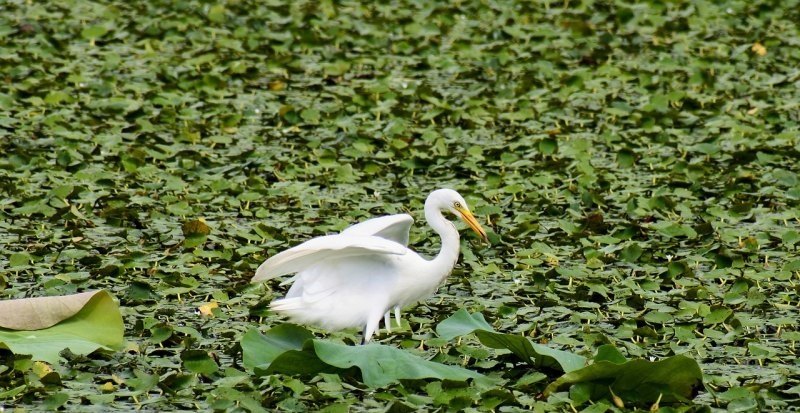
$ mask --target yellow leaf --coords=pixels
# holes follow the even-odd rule
[[[199,305],[198,309],[203,316],[212,317],[213,317],[212,309],[218,308],[218,303],[214,301],[211,302],[200,306]]]
[[[767,54],[767,50],[765,46],[758,42],[757,42],[752,45],[751,50],[760,56],[764,56]]]
[[[275,91],[281,91],[285,89],[286,87],[286,83],[280,80],[274,80],[270,82],[269,82],[268,86],[270,90]]]
[[[140,348],[138,344],[133,342],[127,342],[125,347],[123,351],[126,352],[140,353]]]
[[[116,389],[114,383],[110,381],[107,382],[100,386],[100,390],[103,392],[111,392],[115,390]]]
[[[40,361],[35,361],[32,369],[37,376],[41,378],[54,371],[48,363]]]
[[[185,236],[209,235],[210,229],[206,222],[202,217],[198,219],[186,222],[182,226],[182,230]]]

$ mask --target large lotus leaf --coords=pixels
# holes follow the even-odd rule
[[[363,383],[374,388],[382,387],[403,379],[419,379],[430,378],[463,381],[470,379],[481,385],[487,385],[492,382],[488,377],[462,368],[429,361],[394,347],[377,344],[372,344],[361,346],[350,346],[317,339],[308,339],[312,334],[301,327],[292,325],[281,325],[262,334],[254,329],[247,332],[241,342],[246,367],[267,373],[297,374],[340,373],[353,368],[360,370]],[[300,343],[306,337],[305,344]]]
[[[86,355],[98,349],[115,350],[123,346],[124,327],[118,305],[107,291],[101,290],[72,295],[11,300],[0,302],[0,347],[8,349],[16,354],[30,354],[34,360],[41,360],[54,364],[59,361],[59,353],[66,348],[76,354]]]
[[[565,374],[550,384],[545,390],[544,395],[548,395],[567,385],[582,384],[586,386],[593,401],[611,396],[610,390],[625,402],[642,403],[652,403],[661,398],[662,402],[684,401],[692,398],[702,384],[702,373],[696,361],[683,355],[678,355],[654,362],[641,359],[636,359],[620,363],[607,360],[599,360],[588,366]]]
[[[414,379],[433,378],[457,381],[464,381],[471,379],[482,385],[487,385],[492,382],[489,378],[478,373],[458,367],[446,365],[426,360],[394,347],[377,344],[372,344],[361,346],[350,346],[318,340],[314,340],[314,346],[318,357],[324,362],[330,365],[341,368],[358,367],[362,373],[363,382],[370,387],[382,387],[401,379]]]
[[[532,343],[526,337],[518,335],[498,333],[488,324],[481,313],[470,314],[466,309],[461,309],[437,325],[436,331],[442,338],[450,340],[458,336],[474,333],[483,345],[496,349],[507,349],[524,361],[538,367],[542,366],[568,372],[583,368],[587,363],[587,358],[561,350],[553,349],[544,345]]]
[[[265,370],[261,367],[255,369],[256,374],[263,372],[269,374],[278,373],[290,375],[312,375],[322,373],[345,374],[344,370],[326,363],[320,359],[316,352],[315,345],[315,340],[308,340],[300,350],[292,350],[286,351],[275,358],[273,362],[269,364],[268,368]]]
[[[242,337],[241,344],[243,352],[243,363],[245,367],[252,369],[257,367],[266,368],[279,356],[291,350],[301,350],[306,341],[314,338],[313,334],[307,330],[299,326],[287,323],[275,327],[262,334],[256,328],[251,329]]]

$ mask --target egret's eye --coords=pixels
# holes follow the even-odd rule
[[[457,201],[453,203],[454,207],[454,208],[458,209],[462,208],[462,206],[460,202]]]

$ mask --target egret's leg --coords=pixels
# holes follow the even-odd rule
[[[400,315],[400,307],[398,306],[396,306],[394,310],[395,319],[399,328],[401,324]]]
[[[378,328],[381,320],[381,314],[378,314],[377,317],[373,317],[369,320],[365,326],[364,333],[362,341],[362,344],[367,344],[371,339],[373,335]]]
[[[390,327],[391,321],[390,312],[387,311],[384,315],[384,322],[387,333],[391,333],[391,325]]]

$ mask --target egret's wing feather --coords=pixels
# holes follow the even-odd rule
[[[410,215],[406,214],[398,214],[375,218],[356,224],[347,228],[340,233],[344,235],[352,235],[375,236],[394,241],[404,246],[408,246],[410,228],[414,221]]]
[[[319,237],[313,239],[275,255],[260,265],[250,282],[254,282],[266,280],[286,274],[295,273],[310,267],[324,260],[369,255],[403,255],[408,250],[405,246],[393,241],[376,236],[366,236],[347,234],[339,234]]]
[[[404,255],[371,254],[341,258],[331,257],[310,266],[298,272],[296,279],[284,298],[272,301],[270,308],[274,311],[285,315],[294,322],[313,325],[332,330],[360,326],[377,322],[391,302],[391,286],[396,285],[398,265],[411,253]]]

